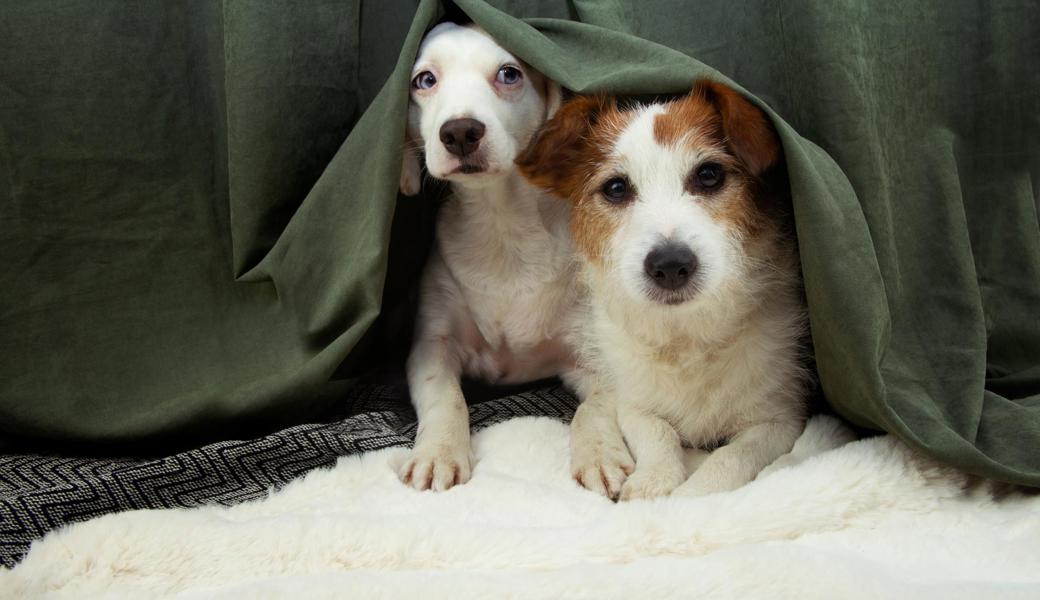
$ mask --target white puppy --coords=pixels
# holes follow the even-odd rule
[[[438,214],[435,245],[423,276],[415,341],[406,367],[410,392],[420,423],[412,456],[399,473],[403,481],[419,489],[442,490],[469,480],[471,472],[468,412],[459,381],[463,374],[495,383],[519,383],[557,375],[573,367],[572,354],[561,341],[576,299],[578,267],[567,225],[567,206],[532,187],[515,171],[514,159],[561,102],[560,88],[503,49],[479,28],[446,23],[434,27],[423,41],[414,66],[408,120],[408,139],[400,181],[402,193],[418,194],[421,181],[420,149],[430,176],[451,182],[452,192]]]
[[[592,372],[586,400],[615,406],[623,434],[637,465],[621,491],[622,498],[644,498],[676,493],[695,495],[733,489],[751,481],[764,467],[791,449],[804,424],[806,314],[801,295],[796,247],[781,204],[770,193],[762,176],[780,160],[780,145],[766,116],[738,93],[717,83],[700,82],[686,98],[624,111],[608,98],[580,98],[565,104],[516,163],[534,184],[572,201],[572,231],[583,260],[589,292],[582,330],[581,362]],[[712,447],[723,442],[687,479],[681,446]]]

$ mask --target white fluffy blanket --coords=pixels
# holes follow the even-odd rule
[[[888,436],[845,444],[849,432],[831,418],[814,418],[792,454],[743,490],[694,499],[676,498],[615,504],[578,487],[568,474],[568,431],[566,425],[544,418],[523,418],[489,428],[474,438],[478,464],[471,482],[446,493],[416,492],[398,482],[395,473],[408,450],[392,449],[342,459],[334,469],[312,473],[262,501],[225,508],[131,512],[106,516],[56,532],[37,543],[23,563],[0,576],[0,595],[15,597],[282,597],[419,598],[693,598],[698,597],[809,598],[909,597],[962,598],[1040,598],[1040,499],[1014,495],[994,502],[986,485],[965,486],[965,479],[918,457]]]

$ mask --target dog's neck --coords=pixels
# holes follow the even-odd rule
[[[497,177],[490,177],[480,183],[466,184],[458,182],[451,183],[453,190],[462,203],[473,208],[484,208],[507,209],[512,205],[516,204],[515,199],[520,195],[535,197],[536,190],[529,185],[514,169],[508,173]]]
[[[596,309],[600,310],[613,326],[624,332],[628,338],[640,341],[647,345],[657,346],[678,338],[696,339],[706,345],[724,343],[738,324],[749,316],[757,308],[753,299],[732,294],[720,294],[716,297],[699,299],[684,306],[669,306],[652,303],[647,300],[631,298],[626,290],[602,281],[593,295],[598,300]]]
[[[464,222],[479,226],[502,228],[518,228],[527,229],[536,225],[541,225],[539,202],[543,197],[542,193],[528,183],[515,170],[506,175],[487,180],[478,185],[464,185],[457,183],[452,184],[455,200]]]

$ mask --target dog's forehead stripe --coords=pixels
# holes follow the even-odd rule
[[[690,95],[665,104],[665,109],[656,118],[653,125],[655,139],[663,145],[710,145],[719,125],[717,112],[712,104],[699,95]]]
[[[636,116],[630,120],[615,142],[614,155],[619,156],[631,156],[635,153],[645,149],[648,145],[656,143],[652,135],[654,119],[665,111],[661,105],[650,105],[639,109]]]
[[[664,110],[662,105],[652,105],[639,108],[616,139],[612,154],[613,160],[637,186],[658,173],[661,165],[657,164],[662,157],[662,153],[665,149],[653,137],[653,122]]]
[[[657,133],[657,123],[668,114],[668,105],[655,104],[640,108],[618,137],[614,145],[612,156],[615,163],[634,183],[642,196],[646,194],[672,194],[668,192],[680,191],[687,172],[702,154],[698,149],[660,139]]]

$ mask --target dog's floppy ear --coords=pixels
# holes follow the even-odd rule
[[[399,186],[400,192],[407,196],[413,196],[418,194],[421,189],[421,164],[419,152],[413,141],[406,139],[402,151],[402,162]]]
[[[518,170],[534,185],[563,198],[571,198],[575,192],[579,191],[584,178],[582,167],[590,161],[591,142],[589,138],[590,131],[603,112],[613,106],[613,101],[603,96],[586,96],[575,98],[563,104],[553,117],[542,128],[527,147],[515,160]]]
[[[550,119],[556,114],[562,103],[563,97],[563,93],[561,85],[550,78],[545,78],[546,92],[546,120]]]
[[[412,117],[410,108],[408,122],[406,129],[405,137],[402,147],[402,162],[400,174],[399,187],[401,193],[407,196],[417,195],[421,189],[422,168],[421,139],[415,132],[412,123]]]
[[[721,117],[722,135],[737,158],[742,161],[753,175],[758,176],[779,161],[781,155],[780,142],[770,120],[764,112],[730,87],[713,81],[701,80],[694,87],[693,94],[702,96],[715,106]]]

